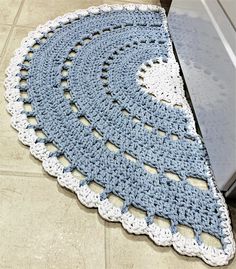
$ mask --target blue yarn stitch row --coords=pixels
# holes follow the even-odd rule
[[[32,59],[27,55],[26,60],[30,61],[30,66],[22,63],[22,68],[29,71],[28,76],[21,75],[22,79],[27,79],[27,86],[21,86],[22,91],[27,90],[30,99],[23,100],[32,104],[33,112],[27,112],[27,116],[36,116],[39,125],[30,127],[42,130],[48,137],[37,142],[52,142],[60,149],[54,155],[65,155],[71,164],[65,171],[71,171],[76,168],[86,176],[82,184],[94,181],[104,187],[101,199],[107,198],[112,192],[125,201],[121,211],[126,212],[131,204],[147,213],[147,220],[148,224],[152,223],[155,215],[167,218],[171,221],[172,232],[177,232],[177,224],[183,224],[193,228],[197,241],[201,243],[200,235],[203,230],[219,238],[223,237],[220,222],[219,207],[210,189],[206,191],[201,190],[190,185],[186,179],[191,176],[207,180],[205,161],[207,157],[206,150],[194,140],[190,141],[184,138],[191,136],[187,128],[189,121],[184,111],[166,106],[142,91],[136,80],[136,74],[141,64],[151,59],[161,58],[168,61],[168,44],[169,36],[163,26],[163,18],[158,12],[126,11],[122,10],[87,16],[65,25],[61,24],[60,29],[52,29],[53,35],[47,38],[45,43],[37,39],[40,49],[30,48],[34,54]],[[164,173],[169,171],[177,174],[181,179],[178,183],[166,177]],[[112,152],[105,146],[108,141],[114,143],[120,151],[116,153]],[[150,174],[144,168],[145,163],[157,169],[158,174]],[[78,120],[82,115],[90,122],[88,127]],[[133,162],[124,157],[125,151],[137,160]],[[97,139],[93,134],[95,128],[101,135],[101,139]],[[179,138],[176,142],[170,139],[171,134],[177,134]],[[144,127],[145,123],[153,127],[151,132],[147,131]],[[69,92],[72,98],[68,100],[64,97],[64,92]],[[78,112],[74,112],[70,109],[72,103],[78,108]],[[167,135],[161,138],[158,134],[158,130],[164,131]],[[131,117],[137,117],[141,123],[134,123]],[[62,77],[61,70],[67,70],[68,74]],[[129,116],[125,117],[121,110],[128,111]],[[62,86],[61,81],[66,81],[69,86]],[[75,57],[69,56],[71,52],[76,53]],[[67,61],[73,62],[70,66]]]

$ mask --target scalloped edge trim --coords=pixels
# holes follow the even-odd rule
[[[29,124],[26,115],[21,113],[24,111],[23,101],[17,101],[20,96],[19,90],[15,88],[21,79],[16,75],[21,69],[18,64],[24,62],[24,56],[35,42],[35,38],[42,38],[44,34],[50,31],[50,27],[57,27],[61,23],[66,23],[79,17],[88,15],[90,13],[108,12],[112,10],[120,10],[124,9],[132,11],[136,9],[144,11],[150,11],[159,12],[162,14],[164,25],[168,31],[164,9],[158,6],[152,5],[134,4],[120,5],[103,5],[86,9],[82,9],[66,14],[37,27],[35,31],[29,32],[28,36],[22,40],[21,45],[15,52],[6,71],[7,76],[4,83],[6,89],[5,98],[9,103],[7,107],[8,112],[12,115],[11,124],[19,133],[18,138],[24,144],[30,147],[30,151],[33,156],[41,161],[45,171],[52,176],[56,177],[59,184],[76,193],[77,196],[81,203],[90,208],[97,208],[100,215],[105,219],[110,221],[121,222],[123,227],[130,233],[147,235],[153,240],[155,244],[162,246],[172,246],[178,253],[189,256],[197,256],[201,258],[208,264],[213,266],[226,265],[230,259],[234,256],[235,250],[235,242],[233,236],[231,225],[226,203],[222,194],[218,191],[214,182],[211,170],[207,160],[208,174],[209,176],[208,183],[212,188],[213,193],[220,207],[222,221],[221,223],[225,236],[223,240],[226,245],[225,249],[220,249],[209,246],[203,243],[199,246],[195,239],[186,238],[178,232],[174,234],[167,228],[162,228],[154,223],[148,226],[144,218],[138,218],[129,212],[122,214],[120,208],[115,206],[107,199],[100,201],[100,195],[92,191],[88,185],[79,186],[79,181],[69,172],[63,172],[63,166],[56,157],[49,157],[49,152],[46,148],[45,143],[36,143],[37,135],[33,129],[26,129]],[[192,131],[196,129],[193,121]]]

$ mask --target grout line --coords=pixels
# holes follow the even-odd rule
[[[109,269],[110,263],[110,246],[109,242],[106,241],[109,240],[109,228],[110,230],[109,223],[108,224],[107,220],[105,220],[104,225],[104,240],[105,238],[104,242],[105,256],[105,269]]]
[[[8,23],[0,23],[0,26],[12,26],[12,24]]]
[[[13,26],[11,26],[11,28],[9,32],[6,40],[4,46],[0,55],[0,60],[1,58],[0,62],[0,64],[6,51],[6,49],[8,45],[9,41],[13,31]]]
[[[18,28],[23,28],[32,29],[32,30],[36,28],[35,26],[22,25],[14,24],[16,25],[11,24],[7,24],[6,22],[6,24],[2,23],[0,23],[0,26],[11,26],[9,27],[13,26],[14,28],[14,26]]]
[[[26,0],[22,0],[17,12],[13,21],[13,24],[9,26],[11,26],[11,28],[8,34],[6,41],[2,50],[2,53],[0,55],[0,60],[1,58],[0,62],[0,64],[2,60],[4,55],[5,55],[9,42],[13,32],[14,26],[15,26],[18,19],[20,15],[23,5],[25,1]]]
[[[28,172],[14,171],[4,170],[0,170],[0,176],[17,176],[32,177],[39,177],[46,176],[49,174],[42,172],[43,173],[32,172]]]
[[[25,0],[22,0],[19,8],[13,22],[13,26],[15,26],[17,22],[23,7]]]
[[[106,219],[104,222],[104,257],[105,269],[107,269],[107,250],[106,247],[107,249],[106,238],[107,236],[106,231],[106,227],[107,229],[106,224]]]

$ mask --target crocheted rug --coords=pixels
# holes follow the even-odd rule
[[[136,234],[146,234],[158,245],[164,246],[172,245],[176,251],[182,254],[201,257],[209,265],[224,265],[234,256],[235,246],[228,211],[223,197],[216,187],[210,166],[207,153],[201,138],[196,131],[193,115],[184,94],[183,85],[178,66],[173,53],[164,10],[158,6],[129,4],[93,7],[67,14],[40,26],[23,40],[20,47],[15,53],[7,70],[7,77],[5,81],[8,110],[12,115],[12,126],[19,131],[19,139],[26,145],[30,146],[30,152],[41,161],[45,170],[51,175],[56,177],[60,185],[76,193],[80,202],[89,207],[97,207],[101,216],[110,221],[119,221],[127,231]],[[221,247],[217,247],[206,244],[202,238],[204,232],[220,240]],[[179,229],[180,225],[191,228],[194,232],[193,238],[183,235]],[[164,229],[154,220],[164,218],[170,221],[170,226]],[[144,218],[136,217],[131,211],[132,206],[146,213]],[[114,195],[122,200],[122,206],[116,206],[109,198]],[[91,189],[92,183],[102,187],[102,191],[98,193]],[[202,185],[195,185],[193,180],[202,181]],[[61,158],[67,159],[68,164],[62,163]]]

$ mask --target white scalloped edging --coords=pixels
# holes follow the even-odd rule
[[[157,245],[168,246],[172,245],[177,252],[184,255],[201,257],[207,263],[213,266],[225,265],[234,256],[235,250],[235,245],[226,203],[221,193],[217,191],[210,168],[209,163],[205,163],[209,171],[209,178],[208,183],[211,187],[220,206],[222,220],[221,224],[224,229],[226,247],[223,250],[202,244],[198,245],[195,239],[190,239],[185,237],[178,232],[174,234],[167,228],[162,228],[154,223],[148,226],[145,219],[137,218],[129,212],[122,214],[121,209],[115,206],[107,199],[100,201],[100,195],[92,191],[88,185],[80,186],[78,180],[69,172],[63,172],[63,166],[56,157],[49,157],[50,153],[43,143],[36,143],[37,135],[33,129],[26,129],[29,124],[26,115],[21,113],[24,111],[23,102],[17,99],[21,97],[19,90],[15,88],[19,83],[20,79],[17,75],[21,68],[17,65],[24,61],[24,55],[26,55],[30,47],[35,44],[35,38],[42,38],[44,33],[50,32],[50,27],[57,27],[61,23],[66,23],[79,17],[88,15],[90,13],[108,12],[112,10],[120,10],[124,9],[131,10],[139,9],[143,11],[153,11],[160,12],[163,18],[164,24],[167,30],[167,23],[163,9],[157,6],[149,5],[128,4],[126,5],[104,5],[83,10],[79,10],[64,15],[37,27],[35,31],[30,32],[27,37],[22,40],[20,48],[16,50],[9,66],[6,71],[5,87],[6,89],[5,96],[8,102],[7,109],[12,116],[11,123],[14,128],[19,131],[18,137],[21,142],[30,147],[30,151],[34,157],[42,161],[43,168],[51,175],[56,177],[60,185],[76,193],[77,196],[81,203],[88,207],[97,207],[100,215],[105,219],[111,221],[119,221],[128,232],[136,234],[147,234]],[[194,122],[191,118],[190,123],[190,128],[195,136],[197,136]]]

